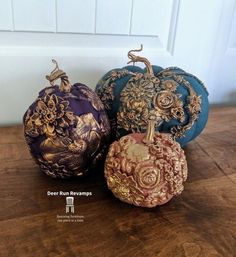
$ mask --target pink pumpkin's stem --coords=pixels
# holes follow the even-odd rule
[[[143,141],[143,143],[148,145],[153,143],[154,142],[155,126],[156,121],[153,119],[152,119],[148,121],[147,130],[145,135],[142,141]]]

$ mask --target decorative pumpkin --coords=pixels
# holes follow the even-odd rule
[[[103,103],[107,111],[111,123],[112,133],[112,138],[114,139],[133,132],[142,132],[146,130],[147,119],[150,113],[156,115],[156,130],[171,133],[182,146],[183,146],[200,134],[207,123],[209,106],[208,99],[208,93],[203,83],[196,77],[176,67],[172,67],[165,69],[158,66],[152,66],[148,60],[143,57],[137,56],[132,52],[137,52],[142,50],[142,44],[141,49],[128,51],[128,57],[132,63],[141,62],[147,65],[145,69],[135,66],[127,66],[121,69],[113,69],[103,76],[96,86],[96,91]]]
[[[153,207],[166,203],[174,196],[180,194],[183,190],[183,183],[187,178],[187,164],[184,152],[179,144],[173,140],[171,134],[154,132],[154,120],[150,120],[146,134],[142,133],[135,133],[124,136],[118,141],[113,142],[108,153],[105,165],[105,175],[109,189],[113,192],[114,195],[122,201],[142,207]]]
[[[56,64],[56,67],[47,78],[50,82],[51,86],[47,87],[40,92],[38,97],[26,112],[23,119],[24,125],[24,131],[25,137],[32,155],[45,173],[50,176],[64,178],[84,175],[91,165],[93,161],[97,160],[109,142],[110,132],[110,125],[103,105],[96,93],[94,92],[85,85],[78,83],[71,85],[65,72],[60,70],[55,60],[52,61]],[[60,78],[61,80],[60,86],[54,85],[54,81]]]

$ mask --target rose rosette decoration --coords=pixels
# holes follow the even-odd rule
[[[147,189],[155,188],[159,182],[160,178],[160,174],[158,170],[154,168],[153,169],[153,164],[148,161],[146,161],[141,163],[140,163],[136,166],[135,173],[134,172],[135,179],[140,187]]]
[[[122,137],[119,141],[115,141],[110,147],[105,164],[105,175],[109,189],[111,190],[116,197],[123,201],[137,206],[148,207],[154,207],[168,202],[173,196],[178,195],[184,190],[183,184],[187,177],[187,164],[184,152],[176,141],[175,142],[170,134],[164,133],[154,132],[155,122],[151,119],[148,124],[148,129],[146,134],[142,133],[135,133]]]

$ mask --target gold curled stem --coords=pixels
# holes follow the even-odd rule
[[[145,135],[142,141],[143,143],[148,145],[149,144],[150,144],[154,142],[155,126],[156,121],[154,119],[150,119],[148,122],[147,126],[147,130]]]
[[[144,63],[147,69],[147,73],[151,76],[154,76],[154,74],[152,66],[148,59],[144,57],[138,56],[132,53],[135,52],[141,52],[143,49],[143,47],[142,43],[140,49],[138,49],[130,50],[127,55],[130,60],[127,64],[131,63],[135,64],[136,62],[140,62]]]
[[[52,59],[52,63],[56,65],[56,66],[52,72],[51,71],[50,75],[46,75],[46,79],[49,80],[50,84],[53,86],[55,81],[58,79],[61,79],[60,90],[63,92],[70,92],[72,87],[68,79],[68,77],[66,73],[62,70],[60,70],[58,64],[56,60]]]

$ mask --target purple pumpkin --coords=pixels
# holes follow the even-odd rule
[[[84,175],[95,161],[101,157],[109,142],[110,134],[110,125],[103,104],[95,93],[85,85],[78,83],[71,85],[65,72],[60,70],[55,60],[52,61],[56,64],[56,68],[46,77],[50,82],[51,86],[47,87],[40,92],[38,97],[28,109],[23,118],[25,138],[32,155],[45,173],[50,176],[64,178]],[[57,79],[61,79],[60,86],[53,84]]]

